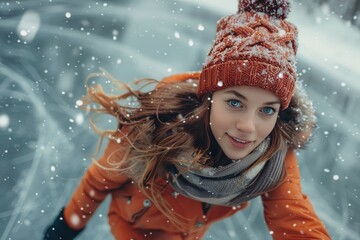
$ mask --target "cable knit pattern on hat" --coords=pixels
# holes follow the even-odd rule
[[[281,108],[284,109],[288,107],[293,92],[296,79],[296,63],[297,39],[297,30],[294,25],[282,19],[287,11],[288,1],[280,0],[268,0],[269,4],[274,3],[278,3],[273,5],[269,5],[265,8],[260,8],[265,5],[264,1],[250,0],[239,1],[239,12],[233,15],[224,17],[217,22],[217,32],[215,42],[206,59],[201,73],[198,94],[200,96],[206,93],[226,88],[226,87],[243,85],[260,87],[270,91],[280,98],[281,102]],[[253,12],[259,8],[262,12]],[[279,11],[275,10],[277,7],[281,8]],[[280,15],[273,14],[277,12]]]

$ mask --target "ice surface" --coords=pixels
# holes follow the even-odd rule
[[[102,67],[120,79],[129,82],[139,78],[148,77],[159,79],[169,74],[200,69],[215,36],[215,24],[219,17],[236,12],[236,0],[223,5],[223,1],[181,1],[135,0],[102,2],[81,0],[73,1],[32,0],[28,1],[1,1],[0,6],[0,180],[1,187],[0,210],[0,239],[40,239],[45,226],[51,222],[61,207],[65,205],[86,168],[91,162],[90,157],[95,149],[97,137],[89,128],[86,112],[79,109],[82,103],[78,100],[85,94],[84,81],[86,76]],[[359,30],[341,21],[328,11],[295,5],[289,19],[299,27],[298,72],[316,108],[319,125],[311,145],[305,150],[298,152],[304,190],[311,198],[315,208],[334,239],[360,239],[360,217],[359,185],[360,155],[360,105]],[[261,206],[258,199],[253,201],[251,207],[229,219],[213,225],[205,239],[271,239],[263,219]],[[79,239],[112,239],[106,219],[107,200],[96,213],[86,230]]]

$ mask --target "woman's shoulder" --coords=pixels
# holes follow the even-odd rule
[[[200,72],[198,71],[194,71],[196,72],[186,72],[175,74],[173,74],[163,78],[160,82],[160,83],[164,84],[175,83],[192,79],[199,79],[200,75]]]
[[[198,80],[200,76],[200,72],[182,72],[184,73],[173,74],[165,77],[160,80],[156,87],[158,89],[167,85],[172,84],[176,84],[184,82],[191,80]]]

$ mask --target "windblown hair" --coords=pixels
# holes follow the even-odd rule
[[[87,80],[100,76],[104,77],[120,88],[125,89],[125,93],[114,96],[105,93],[100,85],[88,86],[88,95],[83,98],[84,108],[95,113],[106,113],[115,117],[118,122],[118,128],[113,131],[100,131],[91,120],[92,128],[101,135],[101,141],[104,137],[115,136],[120,131],[125,138],[122,142],[121,149],[113,154],[108,160],[114,168],[106,168],[107,170],[118,171],[127,175],[137,184],[139,188],[172,223],[180,229],[186,225],[186,219],[172,211],[161,194],[165,187],[158,184],[158,180],[166,178],[167,166],[174,164],[182,167],[184,172],[190,168],[200,168],[204,166],[215,166],[219,164],[217,161],[223,153],[212,134],[210,129],[209,118],[211,103],[211,92],[199,98],[196,93],[198,80],[194,79],[172,83],[160,82],[153,79],[145,79],[137,81],[134,85],[140,85],[137,90],[133,90],[130,86],[115,79],[109,73],[103,72],[102,74],[91,74]],[[269,159],[281,148],[282,144],[291,143],[293,136],[287,132],[289,129],[284,121],[290,121],[289,113],[283,113],[278,119],[273,131],[270,135],[271,141],[270,146],[266,152],[255,164]],[[193,151],[193,158],[184,160],[179,157],[180,153]],[[157,85],[152,91],[141,91],[153,83]],[[130,98],[136,101],[135,106],[126,102]],[[95,103],[100,107],[91,107]]]

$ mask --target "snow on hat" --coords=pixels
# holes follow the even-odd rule
[[[206,59],[201,72],[198,91],[198,95],[201,96],[206,93],[222,89],[233,86],[245,85],[250,86],[256,86],[272,92],[281,99],[281,109],[286,109],[291,99],[295,84],[296,78],[296,57],[297,45],[297,28],[292,24],[285,20],[289,12],[289,0],[239,0],[238,13],[221,18],[217,23],[217,32],[215,42]]]

